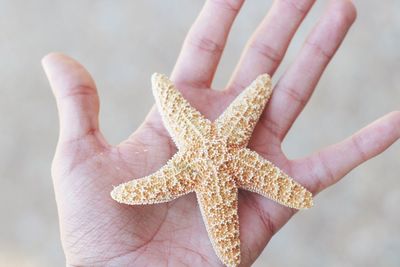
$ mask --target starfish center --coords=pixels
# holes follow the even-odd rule
[[[210,139],[203,142],[202,147],[200,147],[200,157],[203,159],[207,159],[207,160],[212,162],[214,166],[219,166],[223,164],[228,158],[229,157],[227,157],[229,153],[226,141],[220,138],[215,137],[215,138]]]

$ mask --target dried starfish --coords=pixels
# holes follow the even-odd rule
[[[255,192],[286,206],[298,209],[308,208],[312,206],[312,194],[274,165],[246,147],[256,124],[272,92],[270,78],[267,74],[261,75],[237,97],[219,118],[213,123],[207,119],[190,105],[176,89],[171,81],[164,75],[155,73],[152,77],[152,87],[158,109],[161,114],[165,126],[172,137],[179,150],[160,170],[148,176],[130,181],[115,187],[111,194],[112,198],[121,203],[135,205],[167,202],[191,192],[195,192],[210,240],[217,255],[226,266],[237,266],[240,262],[240,248],[238,210],[238,188]]]

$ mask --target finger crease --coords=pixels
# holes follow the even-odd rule
[[[291,7],[302,15],[305,15],[308,11],[308,9],[304,7],[299,4],[300,1],[296,0],[295,1],[291,0],[283,0],[287,5],[291,6]]]
[[[61,99],[64,98],[79,96],[89,96],[96,95],[96,91],[93,88],[93,87],[85,85],[77,85],[79,86],[75,86],[68,90],[69,91],[65,94],[60,96]]]
[[[288,97],[297,102],[302,106],[305,106],[307,101],[301,93],[290,87],[285,86],[281,86],[277,91],[286,94]]]
[[[222,53],[224,47],[220,44],[217,42],[211,39],[206,37],[196,38],[192,37],[194,38],[190,38],[188,42],[193,46],[199,50],[205,52],[209,53],[213,55],[218,55]]]
[[[355,136],[352,138],[351,139],[353,144],[361,160],[362,161],[366,161],[368,158],[367,154],[364,151],[361,144],[360,143],[359,137]]]
[[[250,49],[254,50],[255,52],[259,54],[265,58],[269,60],[276,65],[278,65],[281,60],[283,56],[277,50],[266,44],[261,42],[262,41],[255,41],[250,44]]]
[[[320,164],[321,167],[322,165],[324,176],[326,176],[329,180],[329,184],[331,184],[335,181],[335,177],[331,169],[327,163],[324,157],[321,153],[318,153],[317,158]],[[317,175],[315,175],[317,186],[317,191],[319,191],[323,189],[324,188],[324,184],[322,181],[321,177],[320,177]]]
[[[262,116],[260,119],[260,123],[263,128],[268,132],[277,140],[281,140],[281,135],[279,134],[283,131],[282,130],[279,126],[279,124],[274,121],[266,116]]]
[[[322,57],[327,61],[328,61],[333,57],[333,53],[331,53],[322,48],[318,43],[310,42],[312,41],[307,40],[305,43],[312,49],[314,50],[316,54],[321,56]]]
[[[211,2],[222,7],[222,8],[233,12],[234,13],[238,13],[242,4],[243,1],[242,0],[238,1],[232,0],[213,0],[209,1]]]

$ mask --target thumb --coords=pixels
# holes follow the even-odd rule
[[[98,117],[99,111],[99,100],[95,84],[87,70],[75,60],[62,54],[56,53],[52,53],[42,58],[42,65],[49,81],[53,92],[56,99],[60,123],[60,142],[67,141],[83,138],[89,135],[97,134],[99,129]]]

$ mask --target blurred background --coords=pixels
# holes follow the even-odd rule
[[[153,103],[150,88],[150,76],[154,71],[170,73],[186,32],[202,6],[202,1],[169,0],[112,1],[102,0],[81,1],[41,0],[0,0],[0,251],[0,266],[63,266],[65,262],[59,238],[57,215],[50,173],[50,166],[58,132],[56,108],[50,89],[40,65],[40,60],[47,52],[60,51],[75,57],[89,69],[97,83],[101,101],[101,124],[103,132],[110,142],[116,144],[128,136],[140,123]],[[400,147],[399,142],[382,155],[368,162],[351,173],[336,186],[317,196],[315,209],[297,214],[274,238],[254,266],[400,266],[400,202],[399,161]],[[339,141],[378,117],[400,107],[400,0],[377,1],[369,0],[356,0],[358,19],[319,84],[316,92],[290,133],[283,147],[290,157],[301,157],[326,145]],[[216,88],[223,87],[235,65],[246,40],[268,10],[271,0],[249,0],[245,4],[235,24],[214,84]],[[322,13],[327,1],[317,2],[296,36],[276,77],[288,66],[300,48],[304,39]]]

